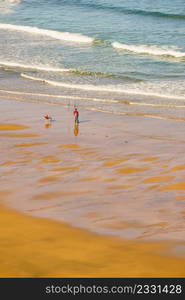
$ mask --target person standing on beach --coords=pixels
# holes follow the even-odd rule
[[[75,117],[75,123],[79,123],[79,113],[76,107],[74,111],[73,112],[73,113]]]

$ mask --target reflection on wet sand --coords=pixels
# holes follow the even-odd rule
[[[174,184],[169,185],[161,188],[160,191],[176,190],[185,190],[185,181],[183,182],[181,182]]]
[[[5,131],[20,130],[28,129],[29,127],[27,126],[15,124],[0,124],[0,130]]]
[[[3,189],[0,193],[0,201],[33,216],[48,218],[44,220],[33,218],[2,209],[2,215],[0,221],[7,230],[0,233],[2,238],[8,241],[0,246],[0,254],[7,264],[1,266],[1,274],[27,276],[48,276],[52,275],[67,276],[115,276],[172,276],[184,274],[184,260],[177,257],[167,255],[166,249],[171,245],[177,246],[184,238],[184,211],[181,206],[184,200],[185,180],[183,173],[184,165],[183,159],[177,161],[175,155],[170,153],[166,154],[166,149],[170,149],[169,144],[161,151],[161,141],[149,141],[142,137],[123,145],[123,137],[119,132],[119,126],[108,134],[114,138],[106,139],[107,129],[110,124],[109,119],[104,129],[104,122],[97,120],[93,123],[80,124],[84,134],[79,134],[79,124],[74,125],[72,117],[69,131],[64,118],[59,122],[55,122],[50,130],[46,130],[42,123],[38,130],[38,119],[34,122],[19,122],[24,125],[9,124],[0,126],[1,133],[3,137],[0,166],[2,170],[0,176]],[[99,233],[99,235],[89,233],[82,230],[74,229],[48,219],[64,221],[74,226]],[[160,147],[160,152],[152,149],[157,143]],[[39,134],[31,137],[30,130]],[[150,239],[159,241],[154,243],[147,241]],[[171,171],[164,177],[164,171]],[[174,242],[161,242],[166,239]],[[31,128],[27,127],[26,123],[31,124]],[[23,133],[15,130],[24,129]],[[14,140],[13,136],[20,137]],[[109,237],[116,236],[122,239]],[[114,260],[110,261],[111,256]]]
[[[148,183],[161,182],[165,182],[170,181],[176,177],[174,176],[156,176],[158,177],[153,177],[145,179],[144,182],[144,183]]]
[[[56,163],[60,162],[60,158],[59,160],[56,156],[50,155],[46,155],[45,157],[44,155],[41,159],[39,163],[41,164],[50,163]]]
[[[17,134],[12,133],[8,133],[4,134],[0,133],[0,137],[3,137],[8,138],[6,137],[10,138],[8,137],[15,138],[21,138],[27,137],[29,138],[36,137],[39,135],[35,133],[29,133],[19,134],[15,133]]]
[[[46,122],[45,124],[45,128],[50,128],[52,125],[52,123],[50,122]]]
[[[13,146],[12,147],[12,148],[27,147],[39,146],[47,144],[43,142],[36,142],[34,143],[28,143],[16,144]]]
[[[24,206],[29,212],[42,214],[44,210],[47,217],[54,216],[71,221],[70,217],[75,220],[74,225],[78,225],[78,219],[80,219],[82,227],[93,229],[97,231],[103,228],[105,233],[117,235],[128,238],[133,237],[137,238],[153,236],[154,238],[162,232],[148,230],[152,224],[165,222],[166,225],[171,218],[170,208],[165,210],[167,203],[166,201],[160,202],[160,207],[157,205],[155,193],[165,199],[165,190],[174,189],[184,189],[184,183],[180,185],[174,184],[174,180],[178,180],[178,176],[175,165],[173,168],[167,166],[168,171],[174,169],[175,177],[171,171],[170,176],[163,176],[163,168],[165,161],[161,161],[160,155],[145,155],[140,153],[138,159],[138,153],[121,153],[112,155],[111,152],[107,155],[100,151],[97,146],[83,145],[78,139],[78,144],[68,136],[61,145],[61,138],[57,141],[53,142],[52,137],[42,139],[42,134],[35,138],[29,143],[25,143],[27,131],[25,135],[20,137],[19,143],[12,144],[11,139],[8,142],[8,147],[13,151],[9,153],[9,160],[6,159],[6,151],[2,157],[1,167],[5,169],[1,176],[16,186],[21,184],[21,193],[17,196],[20,200],[24,192]],[[131,232],[119,229],[118,226],[111,226],[110,219],[115,217],[115,224],[122,224],[127,221],[129,225],[135,219]],[[104,220],[104,225],[98,217],[94,220],[85,218],[82,216],[90,214],[94,208],[98,209]],[[49,209],[43,210],[39,210],[34,202],[38,202],[39,207],[39,201],[43,202],[42,206],[52,207],[52,213]],[[79,133],[79,125],[75,123],[74,134]],[[180,227],[181,219],[178,214],[178,209],[175,208]],[[61,124],[59,124],[59,135],[61,132]],[[164,228],[163,235],[169,229]],[[24,186],[22,186],[23,176],[24,173]],[[27,156],[31,154],[29,161]],[[174,223],[176,216],[174,213]],[[139,227],[134,224],[140,224]],[[30,148],[31,152],[26,149]],[[17,177],[16,174],[22,175]],[[62,212],[60,207],[63,207]]]
[[[74,144],[62,144],[64,145],[59,145],[58,148],[78,148],[81,146]]]
[[[79,133],[79,123],[76,123],[75,121],[74,128],[74,134],[76,137]]]

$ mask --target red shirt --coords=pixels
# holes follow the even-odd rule
[[[78,116],[79,114],[79,113],[76,109],[75,111],[74,109],[73,114]]]

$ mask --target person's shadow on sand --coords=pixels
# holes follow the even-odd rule
[[[79,121],[79,123],[91,122],[91,120],[81,120],[83,121]]]

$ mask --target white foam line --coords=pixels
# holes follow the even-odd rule
[[[21,2],[23,1],[21,0],[5,0],[5,1],[10,3],[11,4],[15,4],[15,5],[20,3]]]
[[[23,0],[0,0],[0,13],[7,14],[12,12],[12,8],[20,3]]]
[[[72,89],[76,89],[92,91],[100,91],[100,92],[104,91],[112,92],[116,92],[123,93],[123,90],[113,90],[112,88],[108,88],[103,86],[99,86],[87,85],[81,85],[71,84],[54,81],[49,80],[42,78],[38,78],[21,73],[21,76],[24,78],[36,81],[38,81],[52,85],[58,87],[62,87]]]
[[[136,95],[149,96],[162,98],[173,99],[181,100],[185,101],[185,99],[184,97],[173,95],[175,96],[155,93],[140,92],[132,90],[125,90],[124,88],[120,88],[115,86],[111,86],[107,87],[105,86],[85,85],[81,85],[71,84],[59,82],[48,80],[42,78],[38,78],[31,76],[29,76],[25,74],[21,74],[21,76],[27,79],[38,81],[49,84],[50,85],[58,87],[62,87],[72,89],[76,89],[89,91],[104,92],[118,93],[122,93],[130,95]]]
[[[45,36],[55,39],[75,43],[89,44],[93,43],[94,40],[95,39],[81,34],[80,33],[76,33],[62,32],[50,30],[42,29],[36,27],[28,26],[24,26],[9,24],[0,23],[0,29],[3,30],[9,30],[22,32],[26,32],[26,33],[38,35]]]
[[[33,65],[19,64],[21,63],[6,62],[6,61],[4,62],[0,61],[0,68],[1,66],[3,67],[18,68],[30,70],[37,71],[55,72],[69,72],[74,70],[72,69],[66,69],[51,67],[39,66]]]
[[[185,108],[185,105],[176,105],[170,104],[172,105],[168,104],[170,105],[162,104],[158,104],[146,103],[140,102],[142,103],[134,102],[130,102],[127,104],[141,106],[147,106],[158,107],[162,107],[166,108],[164,107],[171,108]]]
[[[83,100],[99,102],[119,103],[120,101],[120,100],[102,99],[96,98],[84,97],[76,96],[70,95],[72,96],[64,95],[54,95],[38,93],[20,92],[14,91],[0,90],[0,92],[5,93],[19,95],[35,96],[42,97],[56,98],[63,99],[72,99]]]
[[[124,44],[117,42],[113,42],[112,45],[114,48],[122,50],[140,54],[146,54],[160,56],[171,56],[177,58],[185,58],[185,53],[179,51],[173,50],[172,45],[171,47],[167,46],[161,46],[161,47],[153,45],[130,45]]]

